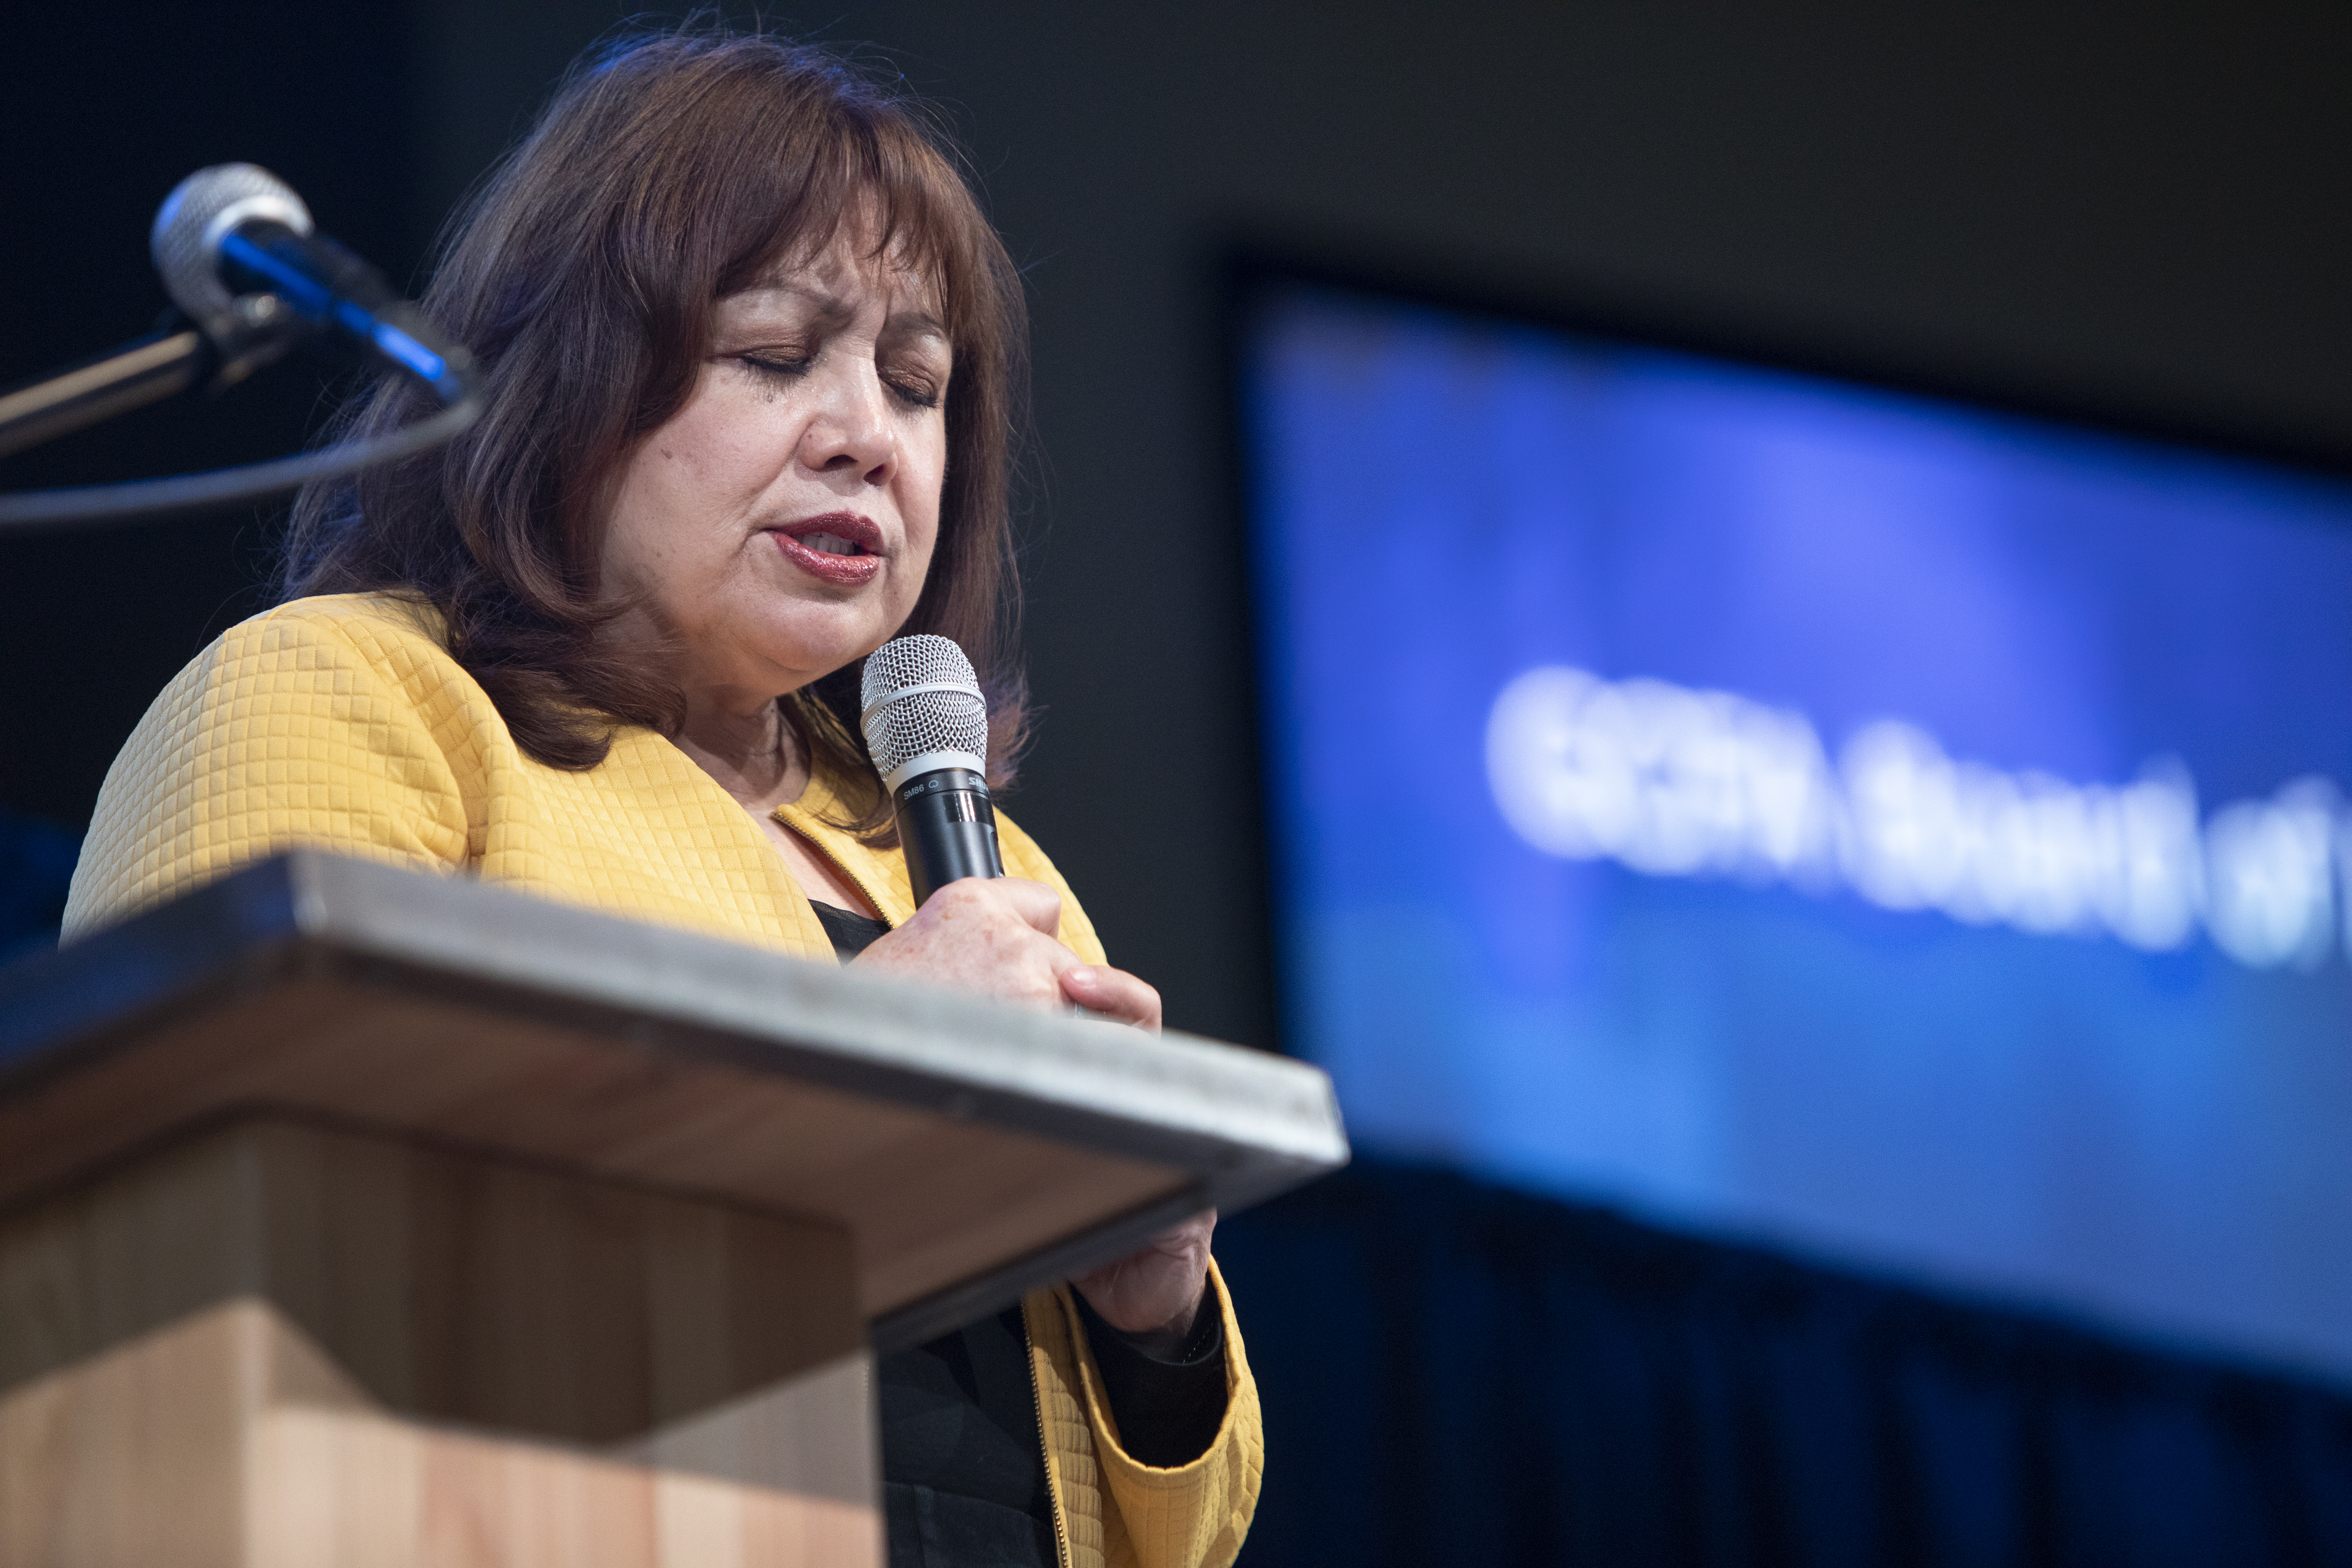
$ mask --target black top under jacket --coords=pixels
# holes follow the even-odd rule
[[[1016,1306],[916,1348],[877,1359],[889,1568],[1055,1568],[1059,1557],[1023,1310]],[[1139,1350],[1078,1297],[1078,1308],[1125,1449],[1145,1464],[1172,1468],[1200,1457],[1213,1443],[1225,1410],[1222,1316],[1212,1309],[1175,1359],[1163,1360]],[[845,964],[889,929],[879,920],[812,900],[840,961]]]

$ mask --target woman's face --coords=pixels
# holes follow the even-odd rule
[[[684,655],[679,678],[691,701],[749,710],[873,651],[902,625],[920,595],[936,539],[947,446],[944,410],[951,354],[930,280],[868,258],[845,228],[835,246],[807,263],[781,268],[717,304],[715,338],[686,405],[646,439],[625,465],[601,545],[602,588],[639,596],[643,615]]]

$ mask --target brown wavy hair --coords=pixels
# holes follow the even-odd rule
[[[1010,479],[1025,395],[1026,310],[1017,272],[927,111],[829,50],[768,37],[695,30],[634,37],[576,65],[532,132],[505,157],[458,223],[423,303],[429,315],[473,351],[482,370],[486,412],[458,438],[412,459],[302,491],[294,507],[278,581],[282,598],[353,591],[392,592],[438,611],[450,654],[484,687],[526,754],[568,771],[598,766],[621,724],[677,732],[683,695],[599,641],[598,631],[626,606],[596,597],[600,525],[623,466],[640,442],[685,405],[709,349],[714,305],[772,267],[822,250],[846,222],[873,221],[874,253],[938,283],[954,359],[946,407],[948,458],[937,544],[926,585],[901,632],[943,634],[966,648],[991,699],[992,782],[1008,783],[1029,719],[1013,639],[1018,592],[1012,554]],[[887,837],[888,813],[856,722],[862,660],[780,700],[812,764],[845,789],[855,830]],[[388,377],[345,408],[331,434],[341,438],[387,430],[429,412],[423,395]]]

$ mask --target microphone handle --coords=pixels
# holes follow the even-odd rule
[[[916,906],[919,908],[938,888],[966,877],[996,878],[1003,876],[992,803],[983,776],[961,768],[945,768],[917,775],[899,787],[895,799],[898,826]]]

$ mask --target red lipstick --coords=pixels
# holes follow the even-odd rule
[[[784,556],[802,570],[824,582],[844,586],[860,586],[875,579],[883,564],[881,531],[869,518],[845,511],[836,511],[794,521],[769,531]]]

